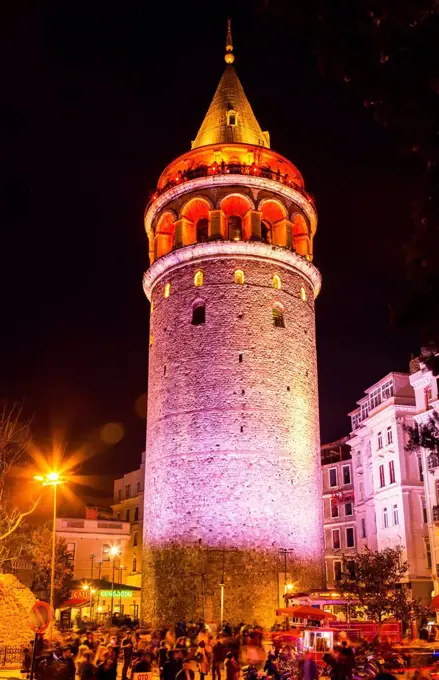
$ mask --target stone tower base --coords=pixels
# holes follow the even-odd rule
[[[255,550],[228,550],[194,547],[164,547],[163,549],[145,550],[143,557],[142,605],[141,618],[143,623],[155,626],[166,626],[174,624],[180,619],[195,620],[203,618],[207,623],[220,621],[221,583],[224,572],[224,620],[234,624],[241,622],[256,623],[267,629],[274,624],[278,603],[282,600],[284,559],[281,553]],[[322,564],[302,561],[294,555],[288,558],[287,570],[292,579],[296,592],[321,587],[323,582]]]

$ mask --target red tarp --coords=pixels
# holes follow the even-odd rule
[[[286,615],[297,618],[319,620],[328,619],[335,620],[338,618],[332,614],[321,609],[303,605],[302,606],[287,608],[278,609],[276,612],[277,615]]]

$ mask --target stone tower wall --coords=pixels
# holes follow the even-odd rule
[[[247,254],[210,254],[210,244],[196,245],[196,260],[178,263],[172,253],[159,261],[162,272],[153,284],[148,393],[148,426],[145,477],[143,620],[158,623],[172,623],[180,616],[192,617],[205,615],[208,620],[219,620],[219,582],[225,573],[225,619],[254,621],[272,626],[278,601],[278,573],[284,569],[280,549],[294,549],[288,563],[299,588],[322,585],[323,544],[314,297],[310,281],[293,262],[276,254],[277,249],[259,244],[258,256],[251,254],[251,243]],[[193,304],[205,303],[206,323],[196,326],[191,324]],[[275,303],[283,305],[285,329],[273,325],[272,310]],[[202,270],[205,279],[201,288],[194,285],[195,271]],[[233,281],[236,269],[244,271],[245,282],[242,286]],[[273,289],[273,274],[281,276],[281,290]],[[171,284],[169,298],[163,296],[166,282]],[[302,300],[301,287],[306,291],[306,301]]]

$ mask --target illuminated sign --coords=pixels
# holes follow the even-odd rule
[[[114,590],[113,595],[114,598],[131,598],[132,596],[132,591],[126,590]],[[100,593],[100,597],[110,597],[111,599],[112,594],[112,590],[101,590]]]
[[[90,598],[90,594],[82,589],[80,590],[72,590],[71,593],[71,599],[80,600],[89,600]]]

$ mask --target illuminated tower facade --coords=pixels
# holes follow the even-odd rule
[[[312,246],[318,217],[297,167],[270,149],[269,135],[261,129],[236,74],[230,30],[225,55],[227,66],[191,150],[173,161],[161,175],[157,189],[144,215],[150,247],[150,266],[144,277],[144,290],[151,303],[144,525],[143,592],[142,621],[160,624],[203,616],[208,620],[253,621],[272,626],[284,585],[278,574],[284,570],[283,551],[288,551],[287,571],[298,589],[322,586],[323,539],[314,299],[320,290],[320,274],[312,263]]]

